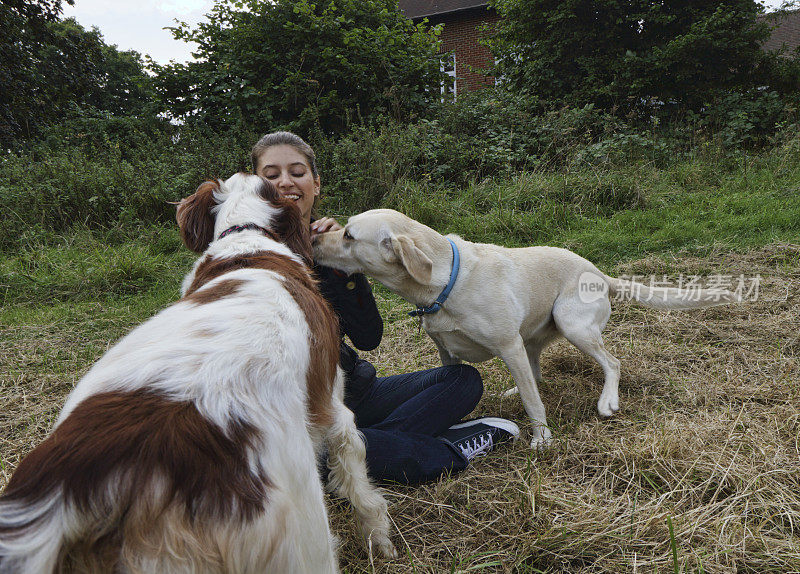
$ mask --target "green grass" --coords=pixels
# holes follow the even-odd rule
[[[181,245],[175,229],[159,226],[152,226],[99,232],[82,227],[62,236],[60,241],[49,244],[35,243],[17,253],[0,259],[0,297],[3,304],[33,302],[37,304],[65,301],[71,302],[137,295],[169,286],[175,287],[193,257]]]
[[[456,233],[469,240],[515,246],[546,244],[567,247],[605,267],[648,254],[690,253],[700,255],[715,249],[744,250],[774,242],[797,240],[800,227],[800,155],[790,157],[791,150],[753,159],[747,169],[736,163],[702,160],[684,161],[662,170],[647,164],[592,170],[520,174],[511,181],[484,181],[463,189],[450,189],[417,182],[402,182],[386,200],[386,206],[400,210],[443,233]]]
[[[795,242],[800,236],[800,160],[779,150],[751,161],[746,172],[740,164],[687,161],[660,170],[647,163],[597,171],[522,174],[509,181],[488,180],[457,191],[408,181],[386,202],[444,233],[456,233],[469,240],[516,246],[535,244],[562,245],[609,269],[626,261],[648,256],[705,255],[712,251],[742,251],[777,242]],[[106,324],[135,325],[177,298],[181,281],[195,257],[183,248],[174,225],[137,225],[103,230],[77,225],[70,232],[30,239],[20,251],[0,254],[0,325],[54,325],[73,320],[102,331]],[[388,322],[405,319],[405,308],[396,297],[377,285],[382,313]],[[625,190],[614,195],[611,188]]]
[[[706,160],[685,161],[661,170],[645,164],[590,171],[521,174],[510,181],[489,180],[458,190],[407,181],[387,203],[444,232],[458,233],[468,240],[509,245],[547,244],[568,247],[607,269],[644,256],[704,255],[714,251],[744,251],[777,242],[795,242],[800,236],[800,161],[781,151],[752,160],[746,172],[740,163],[711,163]],[[19,252],[0,254],[0,327],[47,326],[60,329],[80,327],[91,338],[113,340],[178,297],[180,282],[195,257],[182,246],[174,225],[137,225],[103,230],[77,226],[67,233],[31,238]],[[388,323],[405,319],[408,306],[380,286],[375,286],[382,313]],[[99,355],[102,345],[92,343],[79,359],[88,361]],[[74,371],[75,361],[64,368]],[[58,366],[57,356],[50,366]]]

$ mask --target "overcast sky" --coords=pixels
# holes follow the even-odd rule
[[[75,0],[75,6],[64,4],[63,17],[73,17],[87,29],[96,26],[102,34],[107,44],[115,44],[121,50],[136,50],[143,55],[147,54],[160,63],[166,63],[171,60],[186,61],[192,58],[190,53],[195,45],[173,39],[171,32],[162,28],[175,25],[175,19],[194,24],[198,23],[214,4],[213,0]]]
[[[186,61],[191,59],[191,51],[195,45],[172,39],[171,32],[162,28],[174,25],[176,19],[193,24],[199,22],[214,4],[213,0],[75,0],[75,6],[64,5],[64,17],[73,17],[87,29],[93,26],[99,28],[107,44],[115,44],[121,50],[135,50],[143,54],[147,54],[160,63],[166,63],[171,60]],[[781,4],[781,0],[767,0],[766,5],[773,10]]]

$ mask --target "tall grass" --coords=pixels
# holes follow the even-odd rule
[[[396,209],[444,233],[456,233],[472,241],[497,243],[512,246],[547,244],[566,246],[604,265],[650,253],[685,251],[702,254],[715,246],[743,249],[776,241],[793,241],[797,236],[800,219],[800,155],[796,139],[768,153],[748,159],[747,165],[730,158],[699,157],[683,159],[661,169],[647,162],[599,167],[573,166],[554,172],[543,170],[525,172],[506,179],[493,178],[472,182],[464,187],[401,179],[391,185],[379,205]],[[352,201],[356,205],[344,205],[337,196],[323,204],[323,211],[343,217],[374,205]]]
[[[47,138],[20,152],[7,154],[0,159],[0,209],[4,214],[4,224],[0,232],[0,251],[48,241],[56,234],[80,224],[95,229],[109,229],[120,226],[134,228],[143,224],[166,223],[174,219],[174,207],[170,204],[192,193],[203,180],[222,177],[248,168],[248,148],[257,136],[249,133],[217,134],[201,129],[185,129],[178,131],[167,125],[151,126],[133,118],[112,119],[68,123],[53,127]]]
[[[479,240],[519,243],[539,242],[572,229],[580,229],[585,221],[657,206],[662,201],[700,187],[711,190],[739,179],[747,189],[766,184],[765,171],[773,169],[778,186],[796,170],[798,141],[796,123],[773,136],[773,146],[757,153],[723,145],[719,139],[699,139],[700,144],[687,148],[684,126],[664,133],[636,132],[622,122],[591,108],[558,110],[535,115],[524,102],[487,98],[446,108],[434,119],[422,119],[410,124],[383,123],[355,126],[348,135],[334,139],[321,132],[310,135],[322,169],[324,201],[321,210],[343,216],[376,207],[396,207],[436,227],[478,228]],[[49,242],[76,224],[98,229],[170,223],[175,215],[171,203],[189,194],[205,179],[224,177],[249,167],[249,149],[259,136],[246,130],[218,133],[201,126],[176,126],[139,118],[78,118],[50,128],[41,141],[0,158],[0,210],[5,216],[0,233],[0,251]]]
[[[38,305],[47,305],[62,302],[79,302],[139,296],[146,292],[166,289],[175,295],[182,276],[193,257],[182,245],[174,228],[157,225],[144,227],[95,231],[82,226],[77,226],[61,237],[60,241],[48,244],[34,243],[17,252],[0,259],[0,300],[4,306],[34,302]]]
[[[456,233],[469,240],[514,246],[548,244],[568,247],[604,266],[653,253],[706,253],[713,249],[743,250],[777,241],[795,242],[800,230],[800,142],[794,138],[770,153],[750,158],[746,165],[733,159],[688,158],[661,169],[647,162],[601,167],[572,166],[556,172],[541,170],[529,171],[507,178],[489,178],[461,186],[402,178],[388,183],[379,206],[397,209],[444,233]],[[75,220],[63,212],[38,205],[30,209],[61,217],[57,226],[16,228],[12,218],[2,233],[6,240],[6,254],[0,261],[0,296],[5,304],[24,301],[76,301],[111,295],[137,294],[163,283],[176,284],[190,257],[180,244],[173,221],[174,207],[163,203],[159,193],[175,199],[192,192],[196,184],[187,182],[183,191],[153,187],[157,216],[145,224],[140,216],[100,224],[96,219]],[[348,215],[373,206],[371,198],[326,196],[320,211],[344,220]],[[67,202],[86,216],[93,197],[81,203],[73,196],[85,188],[75,185]],[[44,195],[53,187],[42,184],[36,190]],[[61,184],[77,175],[59,175]],[[89,167],[79,166],[74,170],[87,175]],[[135,201],[133,193],[124,195],[125,201]],[[178,177],[187,179],[188,167]]]

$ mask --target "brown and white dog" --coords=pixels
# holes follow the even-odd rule
[[[328,444],[331,488],[351,501],[368,544],[393,557],[386,502],[366,476],[364,445],[343,402],[343,377],[338,365],[339,333],[335,314],[318,292],[307,267],[311,257],[309,233],[292,201],[281,199],[269,182],[257,176],[238,173],[223,183],[208,182],[179,204],[177,217],[185,244],[197,252],[205,251],[183,283],[183,298],[126,335],[92,367],[68,398],[51,434],[19,464],[0,500],[0,573],[102,572],[238,572],[325,573],[338,571],[317,464],[317,453]]]

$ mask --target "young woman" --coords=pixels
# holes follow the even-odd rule
[[[340,361],[347,377],[345,403],[355,413],[356,423],[366,442],[367,464],[370,475],[377,480],[413,484],[436,479],[446,472],[458,472],[467,467],[469,461],[518,436],[520,431],[513,422],[495,417],[459,422],[472,411],[482,395],[483,387],[479,372],[469,365],[456,365],[385,377],[377,377],[375,368],[341,339]],[[282,196],[295,200],[314,235],[341,228],[340,224],[331,217],[311,218],[319,196],[321,183],[313,149],[298,136],[289,132],[276,132],[263,136],[253,148],[251,155],[253,170],[273,183]],[[383,324],[366,277],[360,273],[348,276],[337,270],[318,265],[314,268],[320,281],[320,290],[339,316],[342,338],[346,334],[354,346],[362,350],[373,350],[381,342]]]

